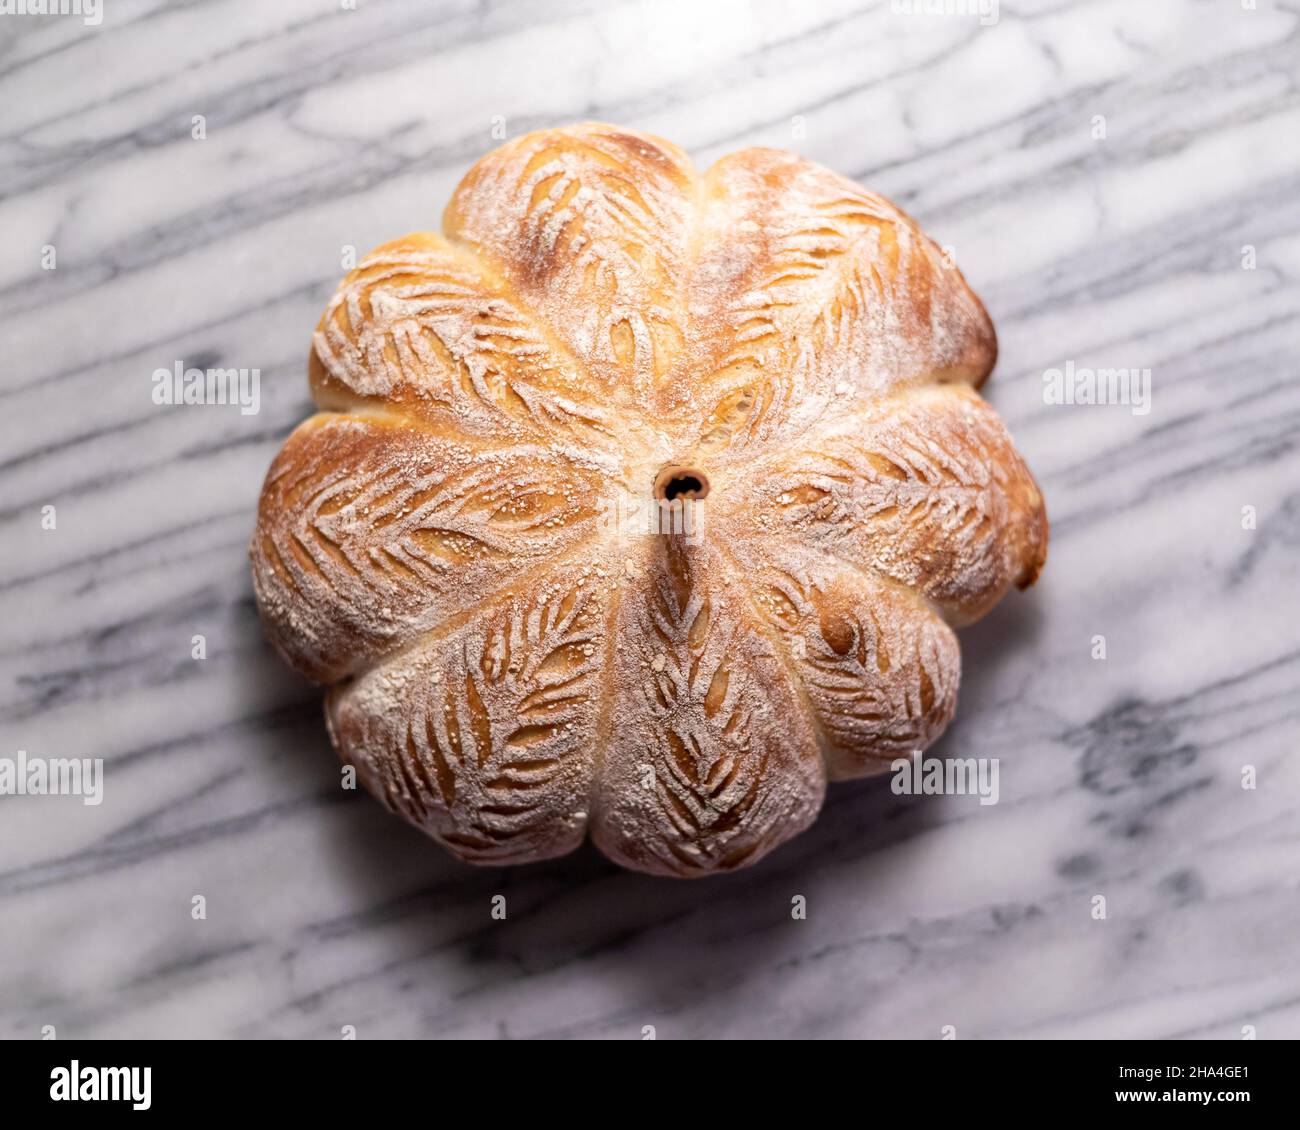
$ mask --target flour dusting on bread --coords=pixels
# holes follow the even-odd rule
[[[743,149],[700,174],[677,146],[639,132],[592,123],[526,135],[485,156],[463,179],[446,210],[443,233],[414,233],[374,250],[341,284],[315,331],[308,372],[319,412],[291,435],[267,476],[251,551],[255,591],[269,638],[296,670],[330,685],[327,713],[332,741],[371,792],[466,861],[501,865],[570,852],[588,835],[613,860],[648,872],[692,878],[748,866],[815,820],[828,780],[871,774],[939,737],[955,712],[961,660],[953,629],[985,614],[1010,586],[1032,584],[1046,556],[1047,522],[1041,494],[1001,423],[975,391],[994,365],[997,343],[985,309],[938,247],[890,202],[803,158],[770,149]],[[668,467],[708,482],[697,536],[646,533],[621,519],[661,488]]]

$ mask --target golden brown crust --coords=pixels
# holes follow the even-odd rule
[[[327,713],[331,734],[343,760],[355,767],[362,782],[392,810],[423,829],[464,860],[479,863],[507,863],[547,858],[576,849],[585,834],[597,728],[602,706],[602,672],[608,610],[614,588],[589,565],[577,571],[585,583],[575,586],[567,565],[541,569],[404,652],[382,662],[330,694]]]
[[[940,737],[955,713],[960,672],[960,653],[954,631],[916,594],[875,574],[828,555],[791,552],[786,544],[775,541],[758,554],[761,563],[751,575],[750,590],[768,622],[778,630],[785,654],[812,712],[831,781],[885,772],[892,760],[926,748]]]
[[[680,347],[685,329],[681,303],[693,209],[694,171],[689,158],[672,144],[649,135],[588,122],[581,126],[536,132],[505,144],[478,162],[461,182],[444,213],[443,226],[449,238],[487,260],[584,363],[590,379],[616,400],[643,402]]]
[[[752,466],[745,484],[730,493],[723,518],[742,546],[759,545],[768,536],[821,549],[913,589],[933,603],[953,626],[968,624],[985,614],[1013,583],[1025,588],[1037,576],[1046,554],[1047,522],[1042,495],[998,417],[978,395],[966,386],[932,385],[889,396],[832,422]]]
[[[487,155],[467,173],[445,211],[444,234],[415,233],[378,248],[344,279],[315,332],[308,373],[320,412],[291,435],[267,476],[251,551],[255,590],[269,638],[297,670],[328,683],[332,740],[369,790],[465,860],[492,864],[544,858],[574,849],[587,833],[615,861],[660,875],[701,876],[751,864],[814,820],[828,779],[867,775],[936,740],[954,713],[961,662],[952,628],[983,615],[1012,584],[1031,584],[1045,560],[1048,526],[1041,494],[1002,425],[975,391],[995,363],[997,343],[987,312],[941,249],[891,203],[796,155],[754,148],[725,157],[701,176],[669,141],[590,122],[524,136]],[[698,469],[710,485],[695,535],[645,533],[631,527],[666,468]]]
[[[681,378],[673,384],[684,417],[703,424],[702,442],[710,448],[776,443],[821,417],[833,405],[875,397],[918,382],[983,382],[996,360],[996,339],[988,315],[959,272],[907,216],[888,201],[801,157],[775,150],[750,148],[720,159],[703,177],[699,248],[689,284],[690,338],[676,365]]]
[[[274,461],[262,493],[252,555],[255,590],[267,632],[281,653],[297,668],[315,680],[333,682],[462,613],[530,567],[549,561],[600,527],[607,488],[599,461],[580,464],[539,445],[480,450],[391,420],[355,415],[319,414],[297,428]]]
[[[360,407],[399,413],[450,435],[522,440],[575,439],[587,445],[609,447],[614,423],[608,410],[591,400],[584,370],[547,331],[510,296],[508,288],[481,263],[434,233],[417,233],[378,247],[343,280],[321,319],[313,339],[309,370],[312,394],[319,406],[344,411]]]
[[[625,593],[615,631],[617,646],[606,680],[613,723],[604,748],[594,798],[593,840],[611,859],[641,870],[688,877],[730,870],[752,863],[813,821],[821,805],[826,781],[813,728],[777,652],[717,548],[684,544],[677,538],[657,538],[651,543],[636,584]]]

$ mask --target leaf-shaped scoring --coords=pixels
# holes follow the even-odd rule
[[[334,742],[372,792],[465,859],[488,862],[543,858],[578,846],[590,816],[593,839],[610,858],[647,871],[690,876],[747,865],[809,824],[820,806],[827,776],[857,776],[937,737],[953,712],[960,660],[949,624],[981,615],[1011,582],[1031,582],[1045,555],[1047,521],[1037,489],[996,417],[973,392],[937,382],[980,383],[997,349],[984,308],[911,220],[880,197],[793,155],[750,149],[721,160],[698,184],[682,152],[649,135],[592,124],[526,136],[485,157],[463,180],[445,214],[446,237],[418,234],[377,249],[347,278],[319,324],[310,366],[319,405],[358,413],[316,416],[292,435],[268,475],[252,549],[255,589],[271,638],[295,666],[322,681],[357,676],[331,692],[329,715]],[[596,534],[610,498],[680,457],[700,461],[715,480],[704,543]]]
[[[961,658],[955,634],[919,597],[897,585],[825,555],[794,553],[778,542],[763,546],[749,581],[754,598],[783,639],[787,655],[817,721],[831,780],[882,773],[893,759],[930,746],[942,733],[955,713]]]
[[[529,575],[517,588],[483,604],[474,615],[422,641],[418,647],[383,662],[331,694],[328,709],[331,732],[344,761],[355,766],[364,785],[392,809],[432,835],[464,860],[498,863],[560,855],[577,847],[585,833],[602,690],[599,674],[606,647],[605,633],[611,590],[610,571],[588,560],[549,565]]]
[[[523,570],[546,561],[592,534],[602,520],[608,468],[594,458],[582,463],[548,448],[531,447],[479,450],[386,420],[321,414],[306,422],[289,438],[268,474],[252,549],[255,588],[269,635],[289,661],[312,678],[331,682],[475,605]]]
[[[975,392],[961,386],[935,386],[902,393],[839,420],[790,450],[764,460],[754,469],[752,482],[728,501],[733,517],[747,532],[736,535],[742,543],[766,536],[830,551],[858,566],[870,568],[925,595],[955,626],[982,616],[1014,582],[1024,588],[1035,579],[1046,554],[1047,522],[1042,496],[998,417]]]
[[[610,415],[591,398],[581,369],[535,319],[502,294],[502,287],[479,263],[435,234],[417,233],[375,249],[340,285],[319,323],[310,360],[310,376],[317,403],[324,408],[379,407],[400,412],[464,437],[478,435],[495,439],[572,438],[609,447]]]
[[[996,341],[988,316],[957,270],[911,220],[888,201],[809,161],[777,150],[749,149],[724,157],[705,174],[698,251],[689,287],[690,339],[666,391],[683,419],[701,419],[704,449],[736,449],[788,440],[817,420],[838,397],[846,406],[919,381],[981,382],[995,363]]]
[[[586,363],[592,380],[609,396],[642,401],[679,351],[684,334],[681,300],[693,211],[694,175],[689,157],[670,143],[643,133],[592,123],[569,128],[539,131],[507,143],[483,158],[462,180],[443,216],[446,235],[488,257],[515,289]]]
[[[750,864],[810,823],[820,807],[825,780],[814,733],[769,638],[758,627],[748,605],[727,582],[726,566],[715,551],[668,538],[653,538],[643,580],[625,595],[619,614],[610,684],[613,723],[597,786],[592,832],[596,844],[611,858],[642,870],[688,877]]]

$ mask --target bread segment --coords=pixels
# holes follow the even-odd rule
[[[776,542],[757,554],[749,586],[768,623],[778,632],[796,680],[812,710],[831,781],[886,772],[893,760],[925,749],[939,739],[955,713],[960,672],[960,652],[954,632],[919,596],[903,587],[826,554],[800,552]]]
[[[620,608],[608,685],[612,722],[594,797],[593,838],[604,853],[627,866],[666,875],[693,877],[749,865],[812,822],[823,801],[825,774],[807,712],[774,645],[721,554],[714,548],[662,537],[652,542],[638,583],[626,593]]]
[[[792,440],[838,404],[838,411],[910,384],[949,381],[980,384],[996,359],[996,339],[988,316],[959,271],[907,216],[890,202],[799,156],[771,149],[746,149],[720,159],[704,176],[696,254],[690,284],[688,345],[676,362],[679,379],[669,383],[663,405],[696,422],[704,447],[747,451]]]
[[[680,349],[685,331],[684,293],[688,250],[694,216],[695,175],[689,158],[673,144],[644,133],[593,123],[536,132],[501,146],[477,163],[461,182],[443,216],[447,236],[493,263],[516,292],[553,327],[584,364],[594,385],[617,402],[648,404],[649,395]]]
[[[330,693],[327,711],[331,733],[343,761],[355,767],[362,783],[387,805],[467,862],[500,864],[547,858],[573,850],[583,841],[605,683],[607,614],[614,587],[598,559],[582,556],[537,572],[516,588],[484,602],[475,612]]]
[[[314,335],[309,372],[314,397],[321,408],[345,410],[360,407],[396,411],[456,438],[479,436],[495,441],[554,440],[609,448],[615,423],[588,386],[583,369],[484,267],[434,233],[417,233],[376,248],[346,277],[329,304]]]
[[[858,413],[842,418],[754,468],[751,480],[728,501],[744,542],[770,537],[838,555],[854,565],[872,570],[925,596],[952,625],[968,624],[986,613],[1013,583],[1024,588],[1036,578],[1046,555],[1047,521],[1042,495],[1000,420],[976,392],[960,386],[933,386],[879,400]]]
[[[400,647],[449,618],[475,609],[481,600],[530,567],[546,562],[598,529],[608,491],[606,469],[594,458],[581,465],[547,448],[522,446],[485,451],[382,418],[321,414],[294,431],[267,474],[252,550],[254,584],[266,631],[292,666],[316,681],[331,682],[362,669],[376,657]]]

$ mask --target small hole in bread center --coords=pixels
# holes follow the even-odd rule
[[[709,481],[704,472],[691,467],[670,466],[660,472],[655,481],[654,492],[657,499],[670,502],[676,500],[703,500],[709,492]]]

